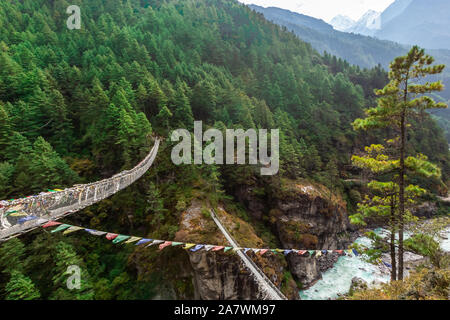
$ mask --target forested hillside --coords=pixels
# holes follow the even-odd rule
[[[144,178],[115,196],[77,214],[67,220],[88,227],[140,235],[150,235],[155,239],[173,239],[180,226],[180,215],[194,199],[225,204],[230,211],[252,224],[245,207],[234,198],[235,186],[251,184],[270,199],[286,181],[302,179],[324,184],[349,199],[338,179],[328,178],[336,171],[331,164],[335,161],[341,178],[352,177],[346,170],[351,154],[377,138],[353,132],[351,121],[364,115],[364,109],[374,103],[373,88],[383,88],[387,81],[386,73],[380,69],[362,70],[330,55],[322,56],[308,44],[233,0],[174,0],[160,1],[138,0],[111,1],[107,0],[7,0],[0,3],[0,199],[23,197],[53,188],[61,188],[110,176],[123,169],[130,169],[145,156],[153,142],[152,135],[168,136],[170,130],[180,128],[192,129],[194,118],[217,128],[280,128],[280,172],[278,176],[261,178],[256,167],[245,166],[173,165],[170,159],[171,143],[167,138],[160,149],[154,166]],[[148,299],[167,291],[170,297],[194,298],[192,283],[183,274],[187,267],[186,253],[180,250],[160,253],[150,251],[143,257],[133,247],[119,247],[87,237],[66,237],[35,231],[18,239],[13,239],[0,247],[0,298],[9,298],[12,291],[26,292],[44,299]],[[443,132],[427,114],[423,114],[408,137],[414,146],[408,153],[422,152],[442,167],[445,180],[449,177],[450,156]],[[82,266],[85,291],[68,291],[62,274],[72,263]],[[65,9],[72,4],[80,5],[82,15],[82,30],[67,30]],[[258,231],[264,241],[275,241],[268,225],[261,224]],[[437,181],[422,181],[437,190],[443,186]]]

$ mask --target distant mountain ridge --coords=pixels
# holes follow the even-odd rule
[[[300,38],[306,42],[310,43],[312,47],[321,53],[325,51],[331,54],[346,60],[350,63],[365,68],[370,68],[380,64],[387,70],[391,61],[396,57],[405,54],[409,49],[411,45],[404,45],[394,42],[363,35],[338,31],[322,20],[286,10],[272,7],[266,8],[254,5],[248,6],[258,12],[264,15],[266,19],[285,27],[296,34]],[[441,76],[432,78],[432,80],[442,80],[445,86],[445,91],[441,92],[436,98],[443,101],[450,101],[450,50],[440,49],[442,50],[425,50],[436,59],[437,63],[442,63],[448,65]],[[397,4],[380,15],[381,20],[385,19],[393,21],[398,16],[401,9],[414,0],[396,0]],[[447,139],[450,143],[450,109],[432,111],[431,113],[440,116],[438,120],[441,126],[446,132]]]
[[[380,38],[407,44],[417,44],[423,47],[431,49],[450,49],[450,1],[446,0],[411,0],[407,6],[408,2],[397,0],[398,4],[398,9],[405,8],[398,15],[398,10],[393,18],[388,15],[385,17],[380,29],[374,35]]]
[[[358,21],[351,23],[351,20],[344,20],[341,15],[336,16],[330,22],[336,30],[370,36],[374,36],[380,39],[394,41],[403,44],[414,45],[416,44],[429,49],[450,49],[450,0],[397,0],[381,13],[370,10],[363,15]]]
[[[333,26],[321,20],[287,10],[273,7],[266,8],[255,5],[249,5],[250,8],[264,15],[266,19],[283,26],[294,33],[303,40],[311,44],[315,49],[321,53],[325,51],[331,54],[344,59],[353,64],[358,65],[363,68],[370,68],[380,64],[384,67],[387,68],[394,57],[403,54],[407,49],[403,46],[390,41],[379,40],[374,38],[358,34],[353,34],[335,30]]]

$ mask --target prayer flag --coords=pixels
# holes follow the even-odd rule
[[[71,227],[72,226],[67,224],[63,224],[59,226],[55,229],[50,232],[53,233],[65,230]]]
[[[189,249],[195,246],[196,245],[192,243],[188,243],[182,248],[187,249]]]
[[[130,236],[122,235],[118,235],[113,241],[114,244],[116,244],[124,241],[130,238]]]
[[[27,217],[19,219],[18,222],[20,224],[22,224],[28,221],[34,220],[39,218],[35,217],[37,216],[27,216]]]
[[[226,252],[232,249],[232,247],[225,247],[224,250],[224,252]]]
[[[205,246],[203,245],[198,244],[200,245],[195,245],[195,247],[191,249],[189,249],[193,252],[195,252],[203,248]]]
[[[167,247],[172,245],[172,242],[170,241],[165,241],[165,242],[159,245],[159,250],[162,250]]]
[[[22,211],[17,211],[15,212],[10,214],[11,217],[16,217],[25,216],[29,215],[26,212]]]
[[[143,238],[139,237],[133,237],[135,236],[131,237],[130,236],[130,240],[129,238],[125,243],[125,244],[129,244],[137,241]]]
[[[89,229],[85,229],[85,231],[95,236],[101,236],[106,234],[106,232],[95,230]]]
[[[41,227],[46,228],[55,226],[63,224],[62,223],[54,221],[50,221],[48,222]]]
[[[73,232],[79,231],[79,230],[83,229],[83,228],[75,226],[72,226],[70,227],[62,233],[64,234],[62,235],[66,235],[69,234]]]
[[[260,251],[260,255],[264,255],[267,251],[270,251],[267,249],[263,249]]]
[[[165,242],[164,240],[152,240],[154,241],[145,247],[149,247],[155,245],[161,244]]]
[[[106,239],[111,240],[115,239],[117,236],[118,238],[118,234],[112,233],[107,233],[106,235]]]
[[[144,238],[140,240],[140,241],[135,244],[138,245],[139,245],[147,243],[151,241],[152,241],[152,239],[148,239]]]
[[[216,246],[211,250],[214,251],[219,251],[225,248],[223,247],[225,246]]]

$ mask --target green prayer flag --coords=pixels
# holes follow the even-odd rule
[[[232,247],[225,247],[224,250],[224,252],[226,252],[232,249]]]
[[[184,245],[183,244],[185,243],[181,242],[172,242],[172,246]]]
[[[315,250],[311,250],[307,251],[309,252],[311,256],[313,256],[315,252]]]
[[[122,242],[129,239],[130,237],[131,236],[122,235],[118,235],[112,242],[115,244]]]
[[[7,211],[5,215],[5,217],[6,217],[14,213],[18,213],[17,212],[16,210],[10,210],[12,211]]]
[[[59,232],[69,228],[70,227],[72,226],[67,224],[63,224],[59,226],[55,229],[50,232],[52,233]]]

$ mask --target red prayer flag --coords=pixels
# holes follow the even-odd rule
[[[165,242],[159,245],[159,250],[163,250],[164,248],[172,245],[172,242],[170,241],[165,241]]]
[[[41,227],[46,228],[55,226],[63,224],[62,223],[54,221],[50,221],[48,222]]]
[[[334,251],[341,255],[342,253],[343,255],[343,250],[336,250]]]
[[[268,250],[269,249],[262,249],[259,253],[261,254],[259,255],[264,255]]]
[[[107,233],[106,238],[106,239],[111,240],[115,239],[118,235],[118,234],[111,233]]]
[[[298,250],[298,254],[301,255],[303,255],[308,251],[304,250]]]
[[[211,250],[214,251],[219,251],[225,248],[224,246],[216,246]]]

